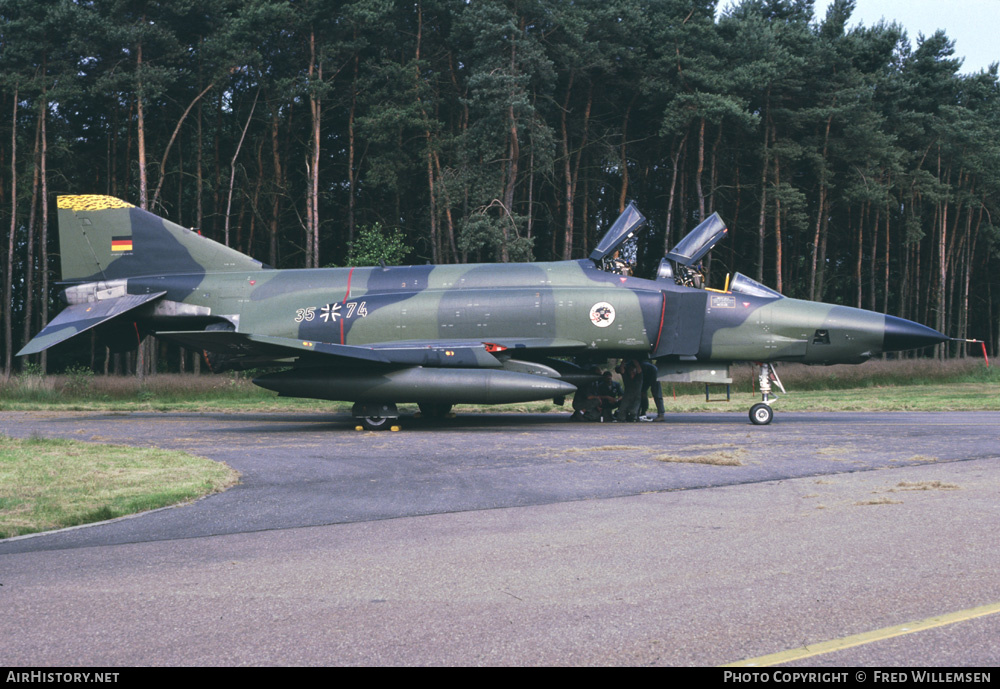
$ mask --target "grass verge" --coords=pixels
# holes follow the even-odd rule
[[[943,361],[915,359],[911,360],[875,361],[855,366],[813,367],[793,364],[779,365],[778,372],[788,392],[786,396],[775,388],[781,398],[775,408],[790,411],[1000,411],[1000,366],[986,368],[981,359],[962,359]],[[348,412],[352,404],[282,397],[253,385],[248,375],[226,374],[218,375],[158,374],[141,381],[131,377],[98,376],[86,371],[77,371],[62,375],[20,375],[0,384],[0,411],[54,410],[69,411],[149,411],[234,412],[305,411]],[[732,366],[732,403],[704,401],[704,384],[662,384],[668,411],[720,411],[758,402],[754,367],[742,364]],[[547,401],[505,405],[459,405],[457,412],[569,412],[569,401],[562,407]],[[712,386],[712,400],[725,396],[724,387]],[[402,413],[413,413],[417,405],[399,405]]]
[[[225,489],[238,481],[239,473],[223,464],[177,451],[84,443],[66,440],[33,438],[24,440],[0,436],[0,539],[109,519],[188,501]]]

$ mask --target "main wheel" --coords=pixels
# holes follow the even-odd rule
[[[757,403],[750,409],[749,416],[751,422],[755,425],[767,425],[772,421],[774,413],[770,405],[763,403]]]
[[[359,420],[362,426],[367,430],[372,431],[387,430],[390,428],[392,420],[390,417],[370,417],[360,417]]]

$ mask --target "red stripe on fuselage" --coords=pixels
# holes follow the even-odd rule
[[[661,337],[665,313],[665,294],[661,292],[661,317],[656,343],[653,349],[654,354],[658,349]]]
[[[347,288],[343,302],[345,304],[350,295],[351,280],[352,278],[354,267],[351,267],[349,271],[347,284]]]
[[[351,281],[353,273],[354,267],[351,267],[349,271],[346,291],[345,296],[342,303],[346,303],[350,295],[350,291]],[[341,318],[340,323],[340,344],[344,344],[344,320],[345,319]]]

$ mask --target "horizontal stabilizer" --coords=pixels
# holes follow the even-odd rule
[[[96,301],[70,305],[57,316],[23,348],[18,352],[17,357],[38,353],[64,341],[135,309],[164,295],[166,291],[142,295],[129,295]]]

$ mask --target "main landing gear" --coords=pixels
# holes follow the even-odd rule
[[[352,414],[359,430],[377,431],[388,430],[400,430],[398,409],[394,403],[357,402],[352,409]],[[453,418],[452,405],[445,403],[419,403],[420,416],[426,419],[438,419]]]
[[[451,412],[453,405],[445,403],[419,403],[418,405],[420,416],[426,419],[432,419],[436,420],[448,418],[452,418],[455,416]]]
[[[750,422],[756,425],[768,425],[773,419],[774,413],[770,402],[778,398],[771,393],[771,382],[775,382],[784,394],[786,392],[777,374],[773,364],[760,363],[759,386],[763,401],[752,406],[749,413]]]
[[[370,403],[358,402],[352,407],[352,412],[359,429],[372,431],[389,430],[400,430],[397,423],[399,415],[395,403]]]

